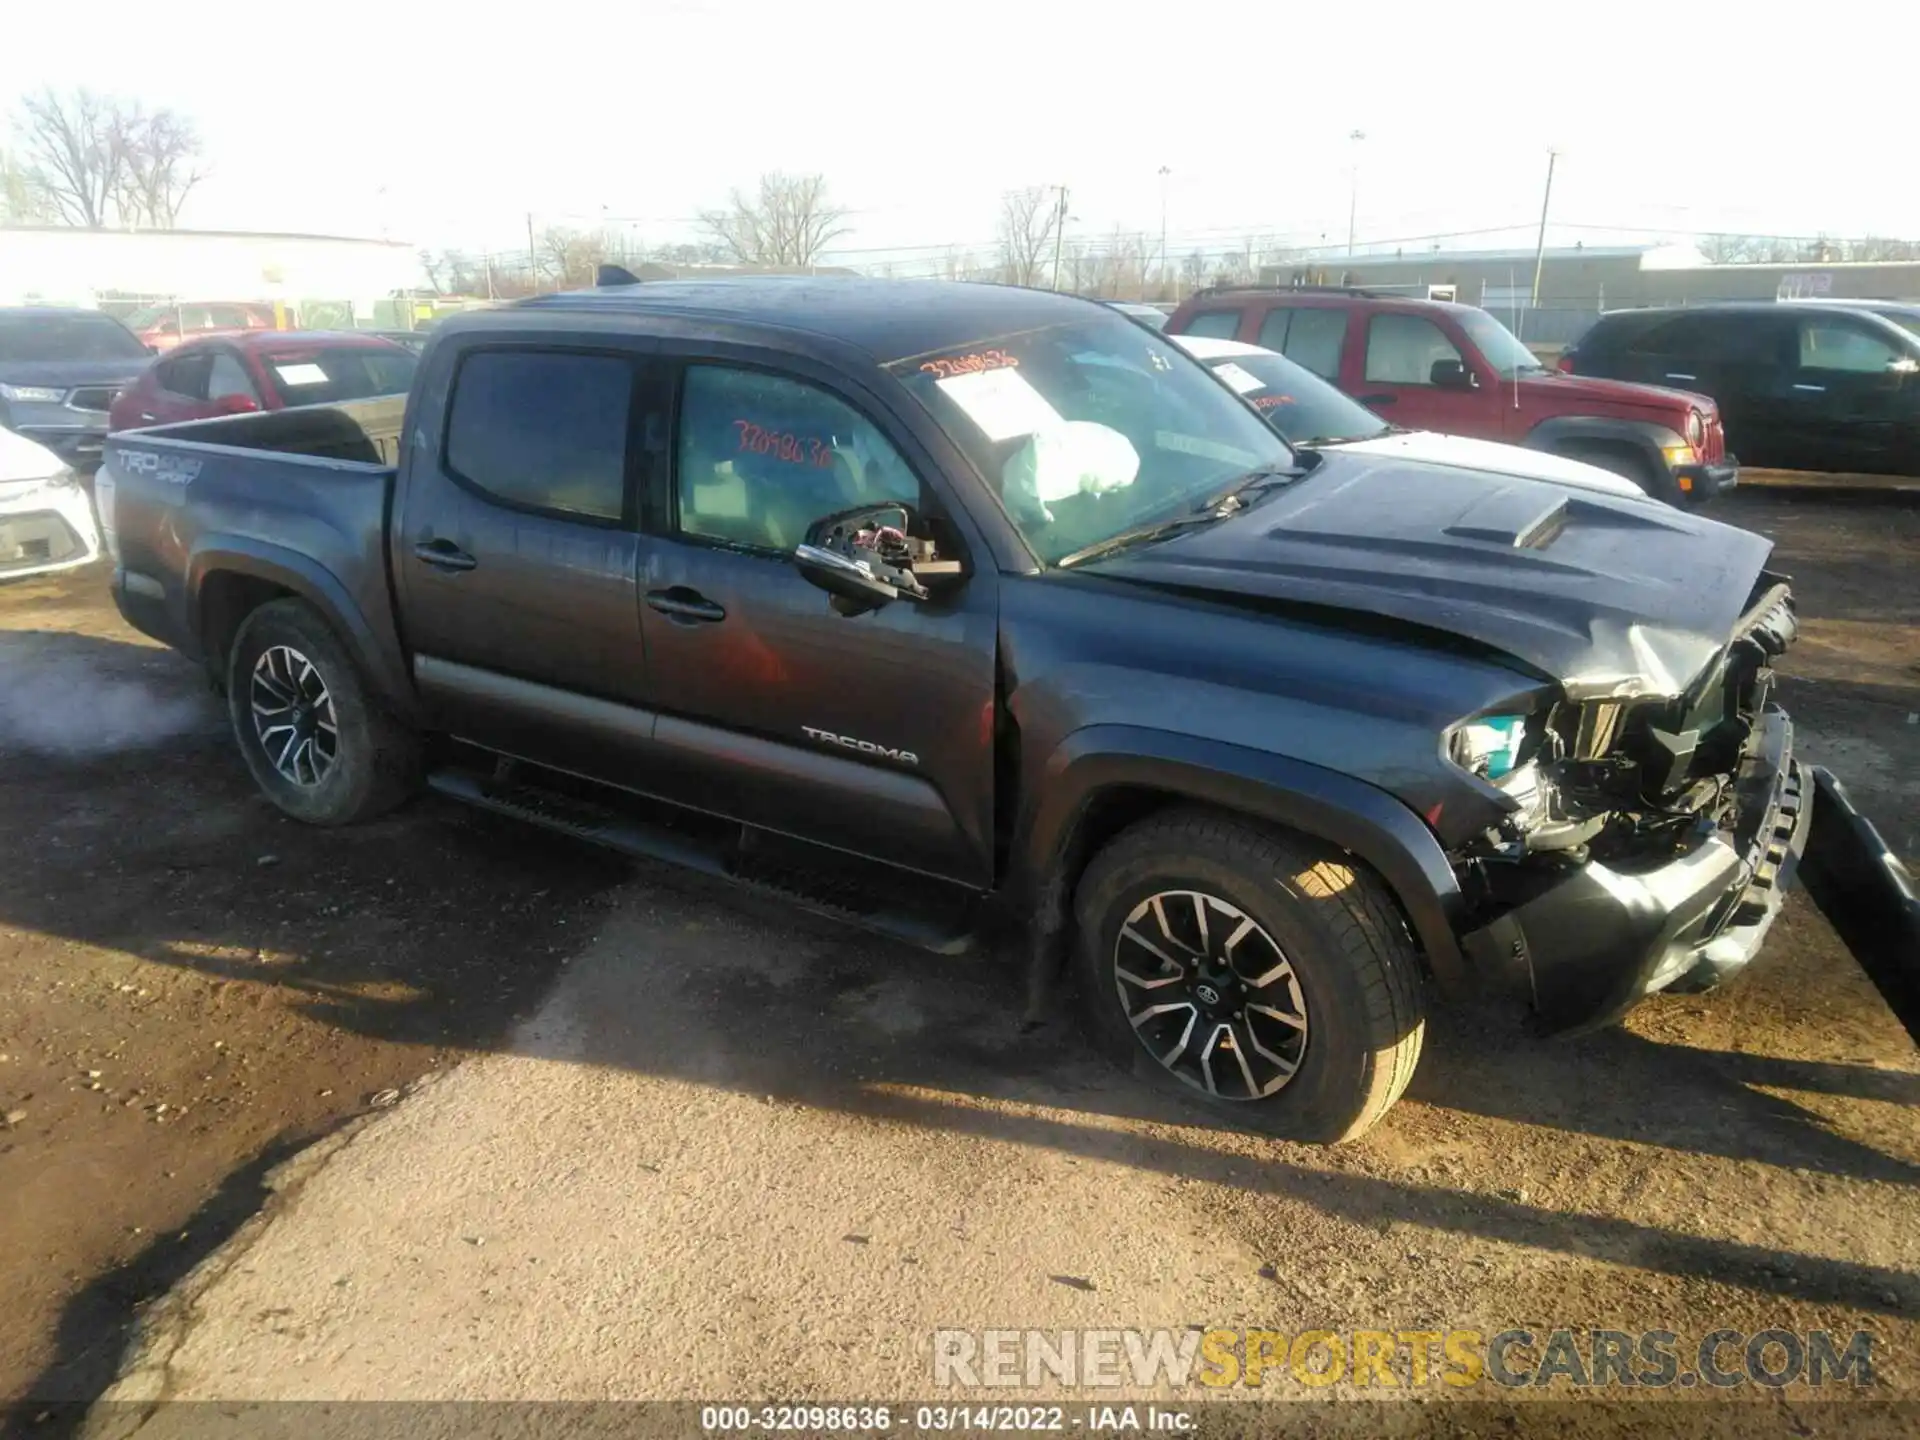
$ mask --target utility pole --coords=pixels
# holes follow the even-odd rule
[[[1346,252],[1350,258],[1354,253],[1355,246],[1357,211],[1357,195],[1359,164],[1359,144],[1367,138],[1362,130],[1355,129],[1350,133],[1349,140],[1353,143],[1350,194],[1349,225]]]
[[[1157,170],[1161,181],[1160,248],[1160,260],[1161,284],[1164,290],[1168,280],[1167,227],[1167,205],[1168,179],[1171,173],[1170,167],[1163,165]]]
[[[1055,228],[1055,242],[1052,272],[1052,289],[1057,292],[1060,287],[1060,271],[1062,238],[1067,217],[1067,206],[1068,192],[1066,186],[1055,187],[1058,195],[1058,204]]]
[[[530,267],[530,290],[534,293],[538,293],[538,262],[534,228],[534,218],[532,212],[527,212],[526,219],[528,248]]]
[[[1549,157],[1536,250],[1536,260],[1532,283],[1530,308],[1538,309],[1543,267],[1546,229],[1557,150],[1549,149]]]

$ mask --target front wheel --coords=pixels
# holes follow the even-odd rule
[[[1124,832],[1093,859],[1077,887],[1075,967],[1083,1019],[1095,1043],[1115,1062],[1144,1080],[1270,1132],[1301,1140],[1334,1142],[1359,1136],[1380,1120],[1412,1078],[1424,1035],[1424,1007],[1418,958],[1396,904],[1377,876],[1341,851],[1203,810],[1152,817]]]
[[[303,600],[283,599],[258,607],[244,621],[229,654],[227,691],[231,724],[244,760],[263,793],[282,811],[309,824],[336,826],[371,818],[400,804],[417,789],[421,772],[418,736],[379,705],[355,662],[322,616]]]

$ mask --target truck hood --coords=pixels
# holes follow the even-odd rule
[[[1517,383],[1524,403],[1532,399],[1542,411],[1572,414],[1575,407],[1587,405],[1636,410],[1667,423],[1684,422],[1686,408],[1693,407],[1711,414],[1715,404],[1710,398],[1675,389],[1632,382],[1548,371],[1522,375]]]
[[[1571,699],[1677,696],[1728,642],[1773,546],[1760,536],[1648,501],[1545,482],[1414,462],[1400,456],[1335,449],[1311,474],[1229,518],[1087,565],[1093,574],[1223,599],[1348,610],[1453,634],[1502,651],[1557,681]]]
[[[148,356],[110,360],[54,361],[0,360],[0,383],[66,388],[131,381],[145,369],[154,357]]]

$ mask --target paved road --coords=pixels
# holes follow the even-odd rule
[[[1920,1295],[1920,1066],[1870,989],[1843,968],[1823,923],[1796,906],[1785,921],[1787,962],[1716,1000],[1659,1001],[1627,1031],[1546,1047],[1516,1037],[1505,1012],[1467,1010],[1440,1025],[1412,1096],[1365,1142],[1333,1152],[1196,1126],[1108,1073],[1056,1029],[1017,1033],[1003,965],[931,958],[743,902],[696,879],[646,870],[628,886],[542,1011],[505,1052],[471,1062],[289,1167],[275,1203],[150,1319],[147,1347],[112,1398],[929,1397],[936,1326],[1414,1328],[1592,1325],[1689,1330],[1868,1326],[1882,1337],[1880,1377],[1913,1388]]]

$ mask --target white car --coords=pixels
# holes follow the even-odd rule
[[[0,581],[83,566],[100,556],[100,540],[89,500],[73,471],[51,450],[0,426]]]
[[[1286,357],[1262,347],[1228,339],[1183,334],[1168,337],[1206,365],[1268,420],[1293,447],[1308,449],[1337,444],[1347,451],[1387,456],[1559,483],[1618,495],[1643,496],[1643,489],[1628,479],[1592,465],[1534,449],[1465,437],[1395,428],[1333,386]]]

